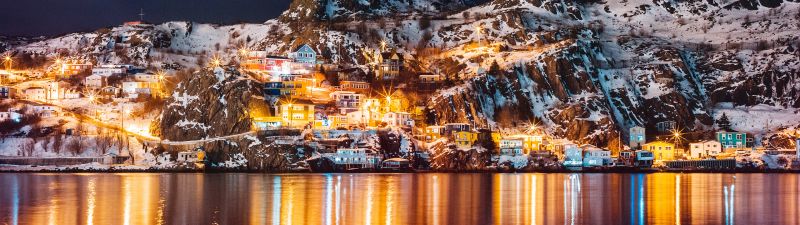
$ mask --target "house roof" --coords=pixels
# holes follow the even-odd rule
[[[307,44],[304,44],[300,45],[294,48],[293,51],[293,52],[297,52],[301,50],[302,48],[307,47],[310,49],[312,50],[310,51],[314,51],[314,49],[310,46]]]

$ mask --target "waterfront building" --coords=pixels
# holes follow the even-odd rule
[[[742,132],[735,132],[721,131],[716,133],[717,140],[725,151],[732,151],[746,148],[747,140],[747,134]]]
[[[690,143],[690,159],[704,159],[709,157],[716,156],[722,152],[722,146],[720,142],[714,141],[701,141],[703,142]]]
[[[663,141],[653,141],[655,142],[650,142],[644,145],[642,149],[652,152],[654,155],[654,159],[658,161],[674,160],[676,155],[675,150],[675,144]]]

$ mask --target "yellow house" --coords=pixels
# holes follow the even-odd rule
[[[654,155],[654,160],[658,161],[671,160],[675,160],[675,144],[663,141],[654,141],[656,142],[651,142],[643,145],[642,149],[648,151],[652,152]]]
[[[315,106],[312,101],[304,100],[290,100],[286,101],[281,102],[279,115],[281,115],[282,123],[282,127],[302,128],[309,124],[313,124],[315,120]]]
[[[529,135],[520,134],[516,135],[513,135],[508,138],[515,139],[519,139],[523,140],[523,146],[522,146],[526,154],[532,151],[537,151],[542,150],[543,141],[543,137],[539,135]]]
[[[479,133],[475,132],[467,131],[459,131],[454,134],[454,139],[456,144],[458,148],[470,148],[477,141]]]
[[[441,138],[443,133],[444,133],[444,127],[442,126],[429,126],[425,128],[425,140],[428,141],[433,141]]]

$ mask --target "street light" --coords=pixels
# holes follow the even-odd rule
[[[8,55],[6,55],[4,59],[7,65],[6,64],[6,68],[7,70],[11,70],[12,65],[13,63],[13,59]]]

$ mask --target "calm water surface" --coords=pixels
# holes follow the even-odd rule
[[[0,224],[322,224],[800,224],[800,174],[685,174],[657,173],[653,174],[298,174],[275,175],[253,174],[0,174]]]

